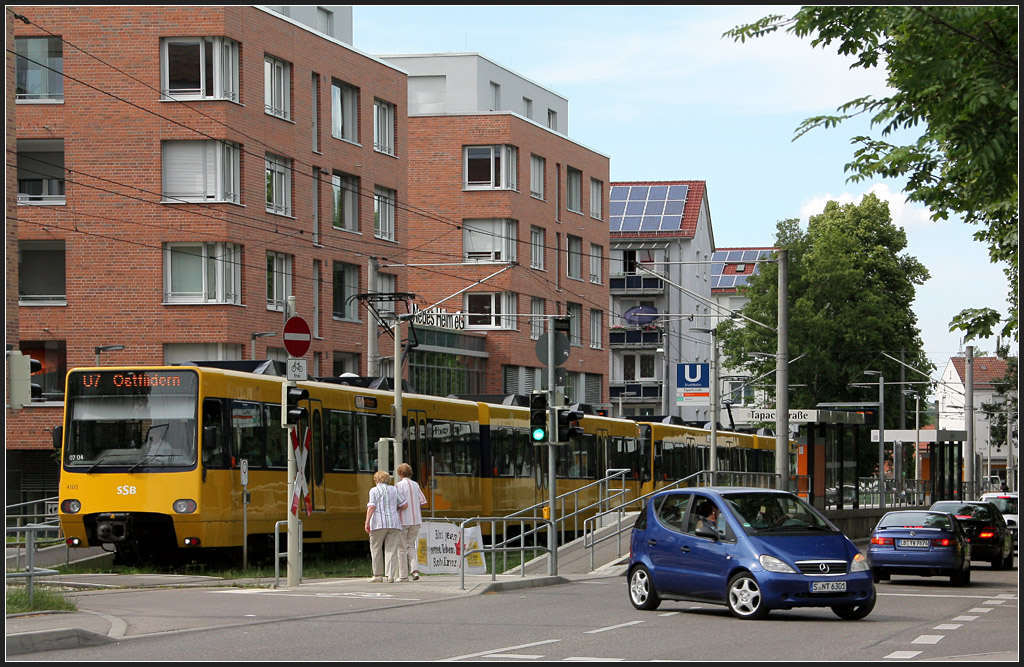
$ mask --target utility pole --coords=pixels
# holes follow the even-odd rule
[[[974,391],[973,345],[967,345],[965,361],[966,366],[965,377],[965,410],[966,450],[964,454],[964,498],[974,498],[978,490],[975,486],[976,482],[975,459]]]
[[[775,471],[780,489],[789,490],[789,389],[788,322],[788,249],[779,249],[778,254],[778,309],[776,371],[776,445]]]

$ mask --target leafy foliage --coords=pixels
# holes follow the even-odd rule
[[[866,388],[850,387],[851,383],[872,382],[863,372],[868,369],[882,371],[887,378],[898,379],[901,366],[879,352],[885,351],[927,374],[935,369],[925,356],[912,306],[916,287],[928,279],[928,271],[918,260],[905,254],[906,233],[892,223],[887,203],[870,194],[858,205],[829,202],[822,214],[810,218],[807,231],[801,231],[797,220],[784,220],[777,224],[776,247],[788,249],[789,358],[793,360],[789,368],[792,405],[810,407],[822,402],[877,401],[877,394]],[[770,371],[775,360],[750,362],[749,353],[775,349],[775,333],[758,326],[738,326],[726,321],[719,328],[727,368],[747,365],[756,376]],[[755,320],[777,326],[778,304],[778,270],[776,264],[766,264],[749,281],[744,294],[749,300],[741,312]],[[886,388],[894,405],[902,387]],[[928,379],[924,377],[909,377],[913,382]]]
[[[795,139],[816,127],[831,128],[859,114],[870,114],[872,126],[881,128],[881,139],[857,135],[850,140],[857,148],[845,168],[852,183],[875,177],[907,177],[907,197],[928,207],[936,220],[959,214],[966,223],[980,226],[974,238],[988,245],[991,262],[1001,264],[1008,280],[1010,312],[1004,317],[991,308],[966,309],[950,322],[950,330],[964,330],[968,339],[989,337],[995,333],[1018,339],[1018,194],[1018,8],[1014,6],[804,6],[791,17],[773,14],[723,34],[741,42],[783,29],[801,38],[810,38],[813,47],[834,45],[838,53],[855,57],[853,68],[886,67],[891,95],[883,98],[860,97],[837,108],[838,114],[808,118],[797,128]],[[899,129],[919,128],[923,134],[910,145],[896,145],[884,139]]]

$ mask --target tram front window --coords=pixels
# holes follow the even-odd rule
[[[194,375],[183,377],[189,381],[184,387],[178,384],[165,387],[154,383],[154,377],[137,385],[125,379],[123,370],[119,381],[114,373],[92,373],[89,383],[73,376],[69,381],[67,405],[68,422],[67,437],[64,444],[64,465],[70,468],[85,468],[87,472],[123,472],[154,468],[193,466],[197,456],[196,379]]]

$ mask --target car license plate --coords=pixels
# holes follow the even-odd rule
[[[926,548],[930,545],[928,540],[912,539],[902,539],[898,541],[898,546],[903,547],[909,547]]]
[[[847,588],[845,581],[817,581],[811,583],[811,592],[845,592]]]

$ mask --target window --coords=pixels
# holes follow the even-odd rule
[[[517,151],[514,146],[503,145],[493,146],[469,146],[464,149],[464,187],[468,189],[516,189],[516,163]]]
[[[317,29],[324,34],[332,36],[334,35],[334,12],[323,7],[317,7]]]
[[[547,124],[548,128],[557,131],[557,113],[555,110],[549,109],[547,115]]]
[[[315,72],[311,74],[311,103],[312,107],[311,112],[312,146],[313,152],[320,152],[319,138],[320,128],[319,122],[320,112],[320,75]]]
[[[477,328],[510,329],[515,327],[512,318],[503,318],[503,313],[515,313],[516,297],[515,293],[498,292],[496,293],[471,293],[466,295],[465,307],[467,314],[469,327]]]
[[[162,141],[162,177],[163,199],[170,201],[201,202],[240,202],[240,180],[239,176],[240,148],[233,143],[208,140],[193,141]]]
[[[62,40],[58,37],[15,37],[16,55],[16,101],[39,101],[56,102],[63,101],[63,67]]]
[[[593,308],[590,312],[590,347],[596,349],[602,349],[603,325],[603,311]]]
[[[566,313],[570,318],[570,323],[569,338],[571,346],[582,346],[582,319],[583,309],[581,304],[566,302]]]
[[[241,304],[241,247],[235,244],[220,242],[205,242],[201,243],[164,243],[164,303],[204,303]]]
[[[332,223],[334,228],[358,232],[359,228],[358,219],[358,207],[359,178],[349,175],[336,172],[332,176]]]
[[[603,183],[596,179],[590,179],[590,216],[596,219],[602,219],[602,207]]]
[[[568,210],[579,213],[582,212],[581,196],[582,178],[582,172],[572,167],[567,167],[566,170],[567,179],[566,206]]]
[[[352,142],[358,142],[358,89],[348,84],[336,81],[332,82],[332,137]]]
[[[531,99],[524,96],[523,99],[523,113],[526,118],[532,119],[533,109],[533,102]]]
[[[61,240],[20,240],[18,244],[18,271],[19,305],[66,305],[66,257],[65,242]]]
[[[18,205],[61,205],[65,203],[64,139],[40,139],[38,140],[18,140],[17,148]]]
[[[501,109],[501,87],[497,82],[490,82],[491,102],[490,111],[496,111]]]
[[[566,235],[567,245],[567,276],[571,278],[582,280],[582,238],[572,235]]]
[[[291,215],[291,159],[267,153],[265,158],[266,174],[266,211],[282,215]]]
[[[374,147],[377,151],[391,155],[395,155],[395,105],[381,100],[375,100],[374,105]]]
[[[543,270],[545,265],[544,258],[545,244],[545,231],[542,227],[531,226],[531,268],[534,268]]]
[[[358,293],[358,282],[359,268],[355,265],[334,261],[333,266],[333,317],[339,319],[358,320],[358,301],[350,297]]]
[[[544,182],[545,160],[542,156],[531,155],[531,169],[530,192],[531,196],[544,200]]]
[[[493,220],[463,220],[463,227],[464,257],[466,261],[493,261],[510,262],[516,260],[516,221],[507,219],[497,219]]]
[[[538,340],[544,332],[545,328],[545,317],[533,317],[530,321],[530,338],[533,340]],[[531,296],[531,314],[537,316],[541,316],[545,314],[545,299]]]
[[[290,119],[290,64],[284,61],[268,55],[265,59],[264,74],[265,96],[265,113],[285,119]]]
[[[184,100],[189,99],[224,99],[238,101],[238,46],[236,42],[222,37],[186,37],[182,38],[167,38],[162,40],[162,50],[161,87],[166,99]]]
[[[23,354],[28,356],[40,363],[40,370],[31,375],[31,382],[40,386],[43,400],[48,401],[63,402],[65,393],[65,384],[67,372],[67,361],[66,340],[50,340],[37,341],[21,340],[17,346]]]
[[[384,294],[394,294],[397,290],[397,276],[393,274],[381,273],[377,273],[377,285],[376,292]],[[375,305],[380,313],[395,313],[395,301],[381,301]]]
[[[393,189],[377,186],[375,190],[374,205],[375,237],[392,241],[396,240],[395,235],[395,213],[397,194]]]
[[[623,354],[623,379],[627,382],[637,380],[644,380],[655,379],[655,356],[652,354]]]
[[[602,269],[603,247],[596,244],[591,244],[590,265],[590,282],[596,284],[601,284],[602,278]]]
[[[292,256],[272,251],[267,251],[266,259],[267,263],[267,309],[284,312],[287,299],[292,293],[291,281],[292,277]]]

